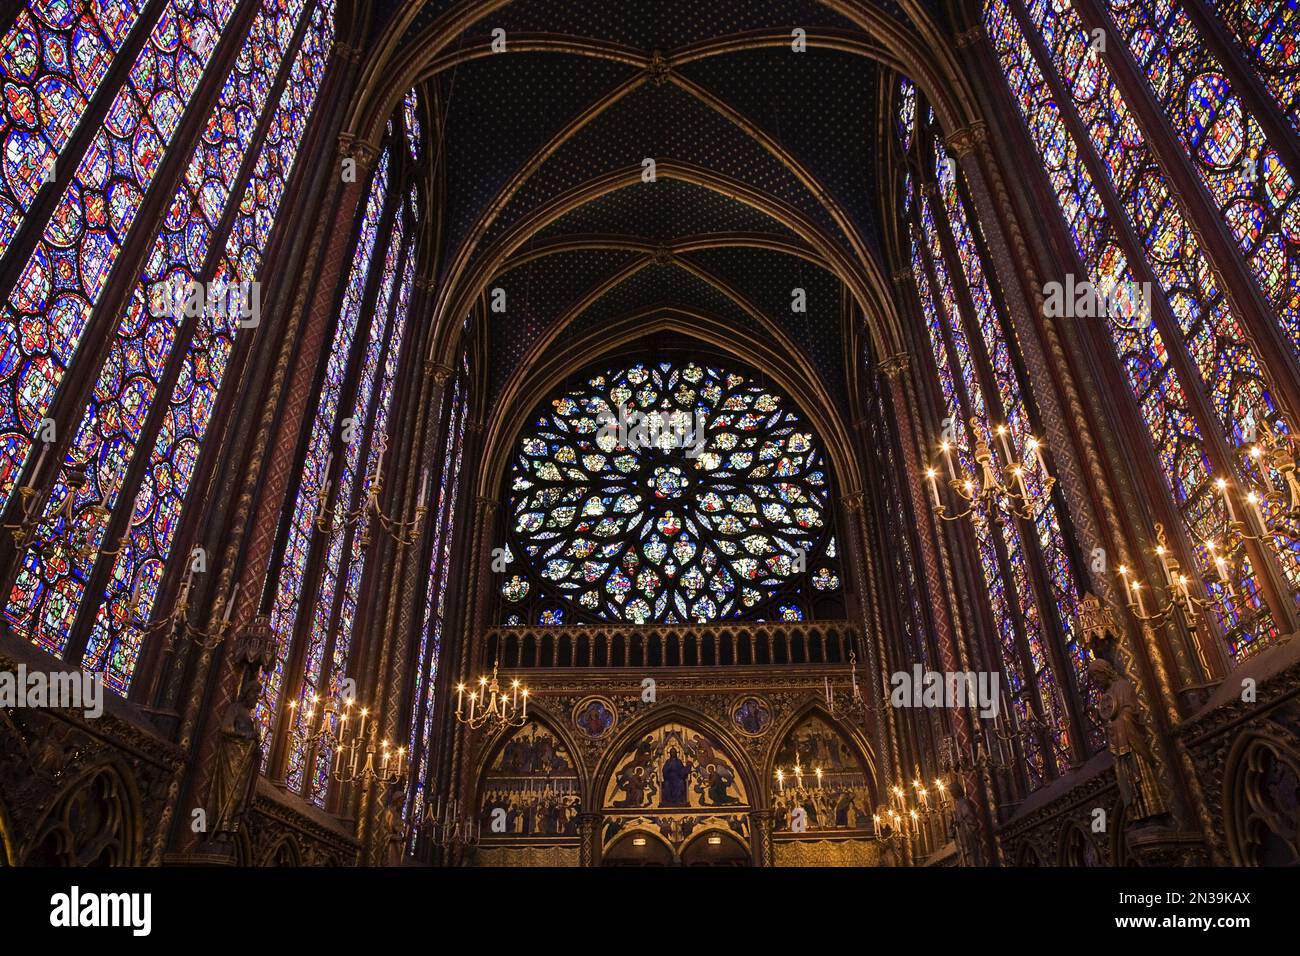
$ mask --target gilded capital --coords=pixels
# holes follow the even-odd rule
[[[910,355],[904,351],[889,356],[878,363],[879,370],[889,379],[896,379],[905,373],[910,363]]]
[[[983,121],[977,120],[968,125],[954,132],[945,138],[945,144],[953,154],[960,158],[969,154],[987,139],[987,126]]]

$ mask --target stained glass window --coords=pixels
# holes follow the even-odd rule
[[[265,738],[283,689],[285,666],[301,607],[308,559],[312,548],[321,500],[328,495],[333,469],[333,441],[338,428],[344,383],[361,314],[372,258],[379,240],[380,221],[389,187],[390,152],[386,149],[381,152],[369,190],[348,281],[344,291],[307,448],[302,464],[270,623],[277,640],[276,662],[268,677],[256,715]],[[309,649],[305,666],[304,693],[313,693],[323,665],[324,646],[319,642]],[[297,787],[302,785],[302,750],[291,771]]]
[[[501,591],[506,615],[529,624],[568,624],[601,620],[631,623],[701,623],[731,618],[787,619],[789,604],[810,617],[817,594],[839,592],[839,577],[825,551],[832,544],[828,469],[817,439],[798,411],[779,391],[745,374],[707,362],[660,361],[631,364],[582,378],[543,408],[519,442],[510,473],[508,560]]]
[[[0,260],[43,184],[51,179],[58,159],[139,18],[144,0],[31,0],[0,41],[0,145]]]
[[[1297,0],[1204,0],[1207,5],[1215,10],[1254,68],[1279,108],[1296,130],[1300,129],[1300,9]]]
[[[422,128],[419,117],[419,102],[416,90],[412,89],[405,94],[403,101],[403,113],[408,145],[412,159],[417,160],[420,152],[422,140]]]
[[[1100,288],[1137,288],[1150,275],[1154,322],[1141,315],[1111,313],[1106,324],[1176,504],[1182,511],[1206,589],[1218,599],[1219,619],[1233,657],[1240,658],[1276,637],[1276,628],[1259,594],[1256,571],[1249,555],[1241,551],[1232,594],[1226,593],[1208,547],[1228,525],[1225,506],[1213,483],[1215,472],[1231,474],[1238,462],[1216,460],[1209,432],[1220,434],[1232,448],[1240,447],[1267,424],[1283,428],[1254,348],[1186,218],[1184,203],[1197,200],[1171,190],[1149,144],[1091,35],[1068,2],[985,0],[985,24],[1029,134],[1039,152],[1088,279]],[[1195,132],[1219,107],[1192,98],[1186,124],[1181,109],[1174,118],[1197,148],[1230,142],[1234,119],[1216,132]],[[1190,92],[1194,69],[1204,78],[1207,62],[1193,51],[1172,50],[1153,69],[1160,90],[1183,79]],[[1294,584],[1300,577],[1294,550],[1279,554],[1280,569]],[[1129,31],[1139,52],[1159,43],[1147,33]],[[1169,12],[1170,42],[1176,45],[1188,39]]]
[[[308,637],[308,667],[304,677],[304,697],[319,690],[323,697],[338,698],[340,682],[348,675],[352,634],[366,554],[365,540],[371,531],[370,495],[387,449],[387,425],[406,321],[406,310],[414,277],[414,261],[404,243],[406,220],[400,213],[395,219],[383,264],[383,278],[364,350],[359,359],[359,375],[351,411],[346,418],[341,466],[334,500],[325,531],[324,555]],[[310,796],[316,803],[323,803],[327,793],[331,751],[324,746],[315,754],[316,768],[309,775]],[[289,760],[292,768],[300,758],[296,742]],[[314,666],[317,660],[324,661],[322,670]],[[290,786],[299,785],[290,774]]]
[[[1009,580],[1004,572],[995,532],[987,518],[975,512],[973,523],[980,566],[988,592],[990,610],[995,624],[1010,701],[1023,720],[1029,715],[1035,693],[1026,685],[1026,672],[1035,679],[1045,704],[1052,706],[1055,717],[1060,716],[1056,683],[1042,652],[1042,634],[1037,630],[1038,616],[1032,593],[1024,585],[1023,575]],[[976,474],[976,467],[961,396],[960,376],[950,361],[944,319],[941,315],[927,270],[927,261],[917,234],[913,228],[911,251],[913,275],[927,327],[947,416],[951,419],[953,452],[964,474]],[[1027,737],[1025,755],[1031,780],[1036,786],[1045,780],[1047,760],[1056,760],[1052,755],[1045,757],[1036,740]],[[1033,627],[1033,645],[1037,650],[1033,661],[1027,665],[1020,650],[1021,632],[1013,606],[1025,612],[1025,628]],[[1009,522],[1004,525],[1004,533],[1015,557],[1021,554],[1016,528]]]
[[[109,108],[104,123],[91,142],[15,284],[0,306],[0,333],[5,336],[0,363],[0,508],[8,502],[20,467],[31,449],[33,432],[48,411],[142,203],[221,36],[237,4],[236,0],[170,0]],[[50,633],[56,647],[63,640]]]
[[[237,183],[242,157],[250,148],[282,61],[281,51],[291,47],[304,3],[267,1],[255,17],[242,50],[212,110],[124,312],[111,339],[107,357],[50,496],[46,515],[55,516],[69,494],[74,496],[73,524],[91,546],[102,545],[106,523],[101,510],[114,508],[136,447],[141,443],[160,383],[165,379],[177,339],[184,334],[185,311],[171,291],[205,277],[205,261]],[[27,551],[5,614],[14,629],[53,651],[61,653],[79,608],[95,558],[37,545]],[[127,688],[138,648],[129,640],[108,653],[105,643],[91,648],[91,657],[107,667],[110,683],[121,692]],[[229,296],[224,303],[208,303],[200,335],[211,336],[213,323],[221,323],[223,337],[232,338],[242,319]],[[197,457],[196,443],[183,449],[180,464]],[[63,517],[51,517],[47,523],[55,534],[63,528]],[[203,402],[194,401],[191,411],[203,415]],[[78,492],[72,475],[85,482]],[[129,613],[130,595],[120,609]]]
[[[1201,27],[1181,2],[1157,3],[1152,0],[1107,0],[1108,8],[1200,178],[1236,242],[1294,349],[1300,349],[1300,191],[1296,189],[1295,174],[1263,131],[1254,110],[1234,88],[1220,60],[1207,47]]]
[[[1080,587],[1067,546],[1062,518],[1046,481],[1048,470],[1043,448],[1032,432],[1031,395],[1023,375],[1016,334],[1008,319],[996,278],[987,270],[983,236],[958,166],[943,145],[932,109],[919,107],[913,85],[904,78],[899,87],[900,114],[911,125],[897,133],[904,195],[900,207],[910,240],[912,271],[943,401],[948,452],[935,451],[935,468],[957,475],[980,473],[973,453],[976,440],[988,446],[999,469],[1021,464],[1023,486],[1032,503],[1025,519],[1006,516],[996,523],[980,512],[972,513],[979,561],[989,592],[1013,709],[1022,721],[1034,713],[1045,721],[1052,744],[1052,770],[1063,770],[1070,756],[1069,699],[1080,702],[1082,744],[1091,750],[1103,742],[1085,703],[1094,693],[1086,674],[1087,655],[1076,631]],[[1031,739],[1026,750],[1032,784],[1044,782],[1048,758]],[[913,183],[919,178],[933,183],[921,196]]]
[[[414,776],[414,787],[411,794],[409,819],[421,822],[426,815],[424,801],[432,759],[432,742],[435,698],[434,694],[443,638],[455,516],[458,497],[465,429],[468,416],[468,359],[463,359],[453,387],[445,447],[443,451],[438,493],[433,514],[431,554],[415,673],[410,740],[411,765]]]
[[[187,349],[132,506],[129,547],[116,558],[83,659],[84,667],[107,670],[111,682],[125,693],[141,644],[144,624],[154,609],[164,565],[171,551],[198,460],[241,325],[229,316],[212,316],[201,314]],[[218,282],[237,283],[253,281],[259,275],[265,251],[316,100],[333,38],[333,0],[317,4],[236,213],[214,276]]]

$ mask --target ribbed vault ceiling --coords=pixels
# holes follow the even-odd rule
[[[482,289],[505,288],[508,310],[488,315],[489,388],[493,399],[521,369],[547,351],[598,334],[603,325],[657,308],[706,316],[757,336],[779,327],[837,401],[846,402],[846,326],[854,311],[825,251],[854,263],[871,260],[879,274],[878,204],[879,92],[885,72],[865,31],[819,2],[792,0],[613,2],[609,0],[518,0],[481,18],[438,55],[446,63],[423,84],[440,128],[432,131],[442,145],[437,178],[443,209],[435,276],[450,302],[472,302]],[[417,44],[455,5],[430,1],[411,19],[409,7],[380,3],[375,16],[407,17],[402,43]],[[507,53],[481,55],[496,28],[506,30]],[[810,36],[807,52],[792,53],[789,38],[796,27]],[[647,157],[659,166],[657,182],[642,182],[637,175]],[[908,23],[908,15],[895,3],[875,3],[897,22]],[[806,312],[791,311],[793,288],[806,292]]]

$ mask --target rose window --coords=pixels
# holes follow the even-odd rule
[[[509,478],[507,566],[500,587],[507,623],[570,624],[604,619],[632,623],[699,623],[731,618],[802,620],[813,599],[840,585],[828,509],[829,484],[823,453],[811,429],[785,396],[748,376],[709,364],[666,361],[640,364],[588,378],[547,403],[518,443]]]

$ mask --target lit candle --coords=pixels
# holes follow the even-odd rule
[[[471,692],[469,696],[469,707],[468,720],[472,722],[474,718],[474,710],[477,697],[477,692]]]
[[[951,480],[956,480],[956,477],[951,455],[951,444],[945,440],[941,443],[940,448],[943,453],[950,481]]]
[[[927,474],[932,490],[934,502],[936,509],[941,507],[937,483],[937,471],[933,468],[928,468]]]
[[[527,704],[529,691],[525,688],[522,692],[522,699],[523,703],[522,708],[522,717],[527,718]]]
[[[222,621],[223,626],[229,624],[235,603],[239,590],[239,584],[237,581],[233,587],[226,605]]]
[[[456,688],[457,696],[457,701],[456,716],[459,717],[462,711],[462,705],[464,689],[464,684],[458,684]]]
[[[1268,464],[1263,461],[1263,450],[1259,444],[1251,445],[1249,453],[1260,473],[1262,479],[1266,487],[1269,494],[1272,494],[1275,490]]]
[[[1133,605],[1133,601],[1130,589],[1130,583],[1128,580],[1128,570],[1125,565],[1120,565],[1118,569],[1124,584],[1124,589],[1126,601],[1131,608]]]
[[[1230,521],[1235,521],[1236,519],[1226,479],[1220,478],[1216,480],[1216,485],[1222,494],[1223,499],[1225,503]]]
[[[1013,475],[1016,480],[1020,496],[1023,501],[1028,502],[1029,498],[1023,478],[1023,470],[1020,465],[1015,465],[1012,470]]]
[[[776,772],[777,782],[778,780],[779,789],[782,793],[784,790],[784,773],[779,767]]]
[[[1260,499],[1256,492],[1252,490],[1246,496],[1247,501],[1250,505],[1254,514],[1262,529],[1267,530],[1268,526],[1264,515],[1260,506]]]
[[[1136,581],[1132,583],[1132,590],[1135,597],[1138,611],[1141,616],[1145,616],[1145,610],[1141,592],[1141,584]]]
[[[1009,431],[1005,425],[998,425],[995,431],[1005,458],[1008,463],[1012,461],[1012,457],[1007,435]]]

